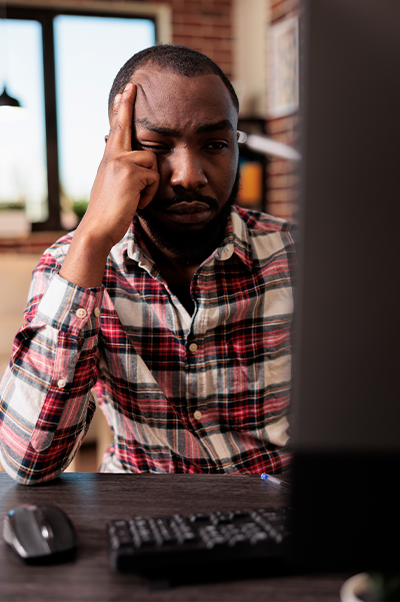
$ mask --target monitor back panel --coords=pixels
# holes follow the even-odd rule
[[[307,0],[303,17],[302,75],[302,145],[299,266],[294,365],[294,527],[295,555],[307,564],[367,569],[371,566],[391,564],[399,539],[400,488],[397,483],[400,465],[400,400],[399,389],[400,357],[399,279],[400,247],[400,2],[396,0]]]

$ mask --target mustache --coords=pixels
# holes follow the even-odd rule
[[[161,199],[153,200],[148,207],[152,209],[161,210],[167,209],[173,205],[177,204],[181,202],[186,202],[188,203],[196,201],[204,203],[210,207],[211,209],[218,210],[219,206],[218,202],[215,198],[208,196],[204,195],[197,191],[194,191],[190,193],[182,191],[182,193],[177,193],[174,197],[167,199]]]

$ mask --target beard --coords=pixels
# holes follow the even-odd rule
[[[236,201],[239,190],[240,173],[238,167],[230,196],[214,218],[205,224],[198,227],[188,226],[182,227],[182,225],[170,223],[166,226],[165,222],[158,212],[176,203],[183,202],[200,201],[207,204],[212,210],[218,210],[219,204],[215,198],[202,195],[200,192],[184,193],[166,201],[161,199],[152,202],[143,209],[137,209],[137,213],[146,224],[154,241],[160,249],[165,249],[177,256],[194,259],[210,255],[222,242],[233,205]]]

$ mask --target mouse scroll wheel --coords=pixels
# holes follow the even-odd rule
[[[53,537],[53,532],[52,534],[51,530],[48,525],[41,525],[41,532],[42,536],[46,539]]]
[[[39,527],[42,535],[44,539],[48,540],[54,538],[54,534],[50,526],[43,513],[39,508],[35,508],[35,512],[38,522]]]

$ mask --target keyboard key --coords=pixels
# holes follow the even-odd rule
[[[205,513],[197,513],[190,515],[190,520],[192,523],[197,522],[197,523],[202,522],[207,522],[211,519],[210,518],[209,514]]]

